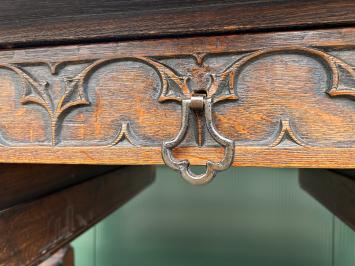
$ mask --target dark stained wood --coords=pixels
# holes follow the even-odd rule
[[[355,180],[347,176],[342,175],[330,170],[312,169],[300,169],[299,178],[300,186],[344,222],[354,230],[355,230]]]
[[[347,223],[355,229],[355,181],[351,168],[355,168],[355,2],[351,0],[326,1],[228,0],[221,1],[155,0],[126,1],[122,0],[77,0],[45,1],[3,0],[0,11],[0,134],[0,173],[0,266],[37,265],[149,185],[154,179],[153,167],[122,167],[104,165],[141,165],[162,164],[161,144],[177,136],[181,120],[181,101],[191,97],[193,91],[203,91],[214,100],[213,117],[217,131],[236,142],[234,165],[246,166],[334,168],[333,172],[309,170],[300,170],[300,185]],[[180,159],[189,159],[192,164],[205,164],[206,160],[221,161],[224,150],[214,142],[203,123],[189,119],[190,127],[182,146],[176,149],[174,155]],[[73,264],[73,252],[64,249],[40,265]]]
[[[355,21],[355,4],[353,0],[313,1],[290,1],[264,0],[260,1],[210,0],[197,1],[179,0],[148,0],[130,1],[106,0],[102,1],[92,0],[29,1],[23,0],[2,0],[0,14],[0,46],[26,46],[36,44],[66,42],[75,42],[93,40],[156,37],[170,35],[219,33],[244,31],[249,30],[291,29],[297,27],[321,27],[339,25],[352,25]]]
[[[109,172],[118,167],[115,166],[91,165],[53,165],[19,164],[0,164],[0,210],[10,207],[16,204],[35,199],[42,196],[81,182],[99,175]]]
[[[214,104],[213,114],[217,131],[236,142],[234,165],[243,166],[340,168],[355,168],[355,102],[354,72],[355,56],[355,27],[328,30],[283,32],[122,42],[86,45],[79,45],[0,51],[0,126],[1,162],[31,163],[108,164],[162,164],[160,147],[162,142],[173,139],[179,131],[181,120],[181,98],[190,97],[190,90],[207,87],[219,99],[230,99]],[[192,122],[182,148],[176,149],[176,157],[189,159],[194,164],[205,164],[207,159],[218,161],[223,155],[223,149],[217,146],[208,134],[205,128],[201,126],[202,133],[195,130]],[[203,136],[199,142],[196,136]]]
[[[349,178],[355,179],[355,169],[333,169],[332,171],[336,172],[337,173],[345,176]]]
[[[74,252],[73,248],[69,245],[67,246],[62,248],[45,261],[40,264],[39,266],[74,266]]]
[[[17,205],[0,212],[0,265],[9,266],[14,266],[33,265],[45,259],[57,250],[62,247],[130,199],[154,180],[154,167],[124,167],[74,186],[27,203]]]

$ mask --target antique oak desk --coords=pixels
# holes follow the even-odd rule
[[[149,185],[154,179],[153,165],[165,164],[181,173],[182,177],[193,184],[207,184],[217,173],[231,166],[319,168],[334,170],[301,170],[300,185],[351,226],[355,227],[354,183],[355,153],[355,1],[204,1],[168,0],[112,1],[78,0],[45,1],[1,0],[0,5],[0,177],[0,265],[37,265]],[[68,248],[42,265],[72,264],[72,254]],[[190,165],[206,165],[206,173],[197,174],[190,170]]]

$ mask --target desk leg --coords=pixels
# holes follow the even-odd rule
[[[354,170],[335,170],[313,169],[300,169],[299,178],[300,186],[334,214],[354,230],[355,230],[355,174]]]
[[[128,201],[153,182],[155,175],[155,168],[148,166],[124,166],[105,173],[46,195],[14,205],[0,211],[0,266],[17,266],[38,265],[61,248],[66,246],[74,239]],[[30,183],[26,190],[34,189]],[[0,189],[0,202],[1,200],[1,187]],[[16,193],[21,194],[21,190]]]

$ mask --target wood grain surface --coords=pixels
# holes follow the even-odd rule
[[[96,177],[77,185],[72,186],[62,190],[25,203],[19,204],[0,212],[0,266],[19,266],[36,265],[68,243],[122,205],[154,181],[154,168],[150,166],[136,167],[124,167]]]
[[[192,91],[204,89],[214,98],[213,116],[218,132],[236,142],[234,165],[247,166],[298,167],[355,168],[355,79],[355,27],[329,30],[282,32],[138,41],[116,42],[100,44],[63,46],[31,49],[0,50],[0,145],[0,162],[9,162],[99,164],[162,164],[160,148],[163,141],[170,140],[176,136],[181,122],[181,100],[190,98]],[[176,151],[177,158],[186,158],[195,164],[204,164],[208,159],[219,160],[223,152],[208,134],[202,120],[191,119],[189,131],[183,144]]]
[[[355,4],[353,0],[317,0],[286,1],[270,0],[238,0],[200,0],[196,1],[180,0],[140,0],[136,1],[116,0],[62,0],[40,1],[12,0],[2,0],[0,12],[0,47],[10,47],[46,44],[55,44],[59,42],[80,42],[106,39],[115,40],[133,38],[160,37],[169,35],[202,34],[266,30],[304,28],[349,25],[353,25],[355,21]]]

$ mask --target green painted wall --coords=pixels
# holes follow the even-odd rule
[[[235,168],[220,174],[210,185],[197,187],[189,185],[171,170],[162,167],[158,169],[156,182],[150,187],[95,227],[73,242],[77,266],[167,266],[210,266],[214,265],[223,266],[269,266],[355,266],[355,233],[335,217],[298,186],[297,170],[289,169]]]

